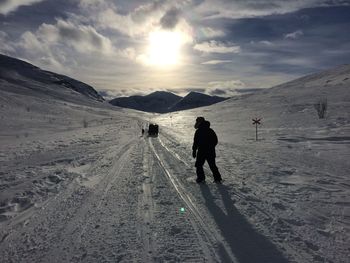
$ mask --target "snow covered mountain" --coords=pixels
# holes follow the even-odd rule
[[[161,91],[157,91],[152,93],[145,96],[135,95],[136,96],[124,97],[116,98],[110,101],[111,105],[127,108],[133,109],[141,111],[150,112],[163,113],[168,112],[169,105],[175,104],[181,97],[174,94],[170,92]]]
[[[80,97],[81,94],[90,99],[101,102],[104,101],[103,97],[98,94],[98,92],[88,85],[72,78],[47,71],[45,71],[24,61],[3,55],[0,54],[0,73],[1,89],[8,89],[14,92],[24,94],[49,96],[59,98],[66,100],[69,98],[74,100],[74,97]]]
[[[174,105],[170,107],[169,112],[184,110],[191,109],[199,107],[207,106],[226,100],[227,98],[220,97],[216,96],[211,96],[204,94],[196,92],[191,92],[181,99]]]
[[[164,113],[169,112],[182,110],[205,106],[207,106],[227,99],[215,96],[211,96],[204,94],[196,92],[191,92],[184,97],[178,96],[170,92],[158,91],[145,96],[138,96],[122,97],[114,99],[110,101],[111,104],[116,106],[138,110],[148,112]]]
[[[267,262],[272,263],[347,262],[349,243],[350,210],[349,151],[350,135],[350,66],[346,65],[330,70],[308,76],[268,89],[232,98],[210,106],[163,114],[150,114],[112,106],[108,103],[102,103],[66,88],[49,89],[49,96],[44,91],[45,85],[31,77],[29,88],[23,88],[16,83],[0,78],[0,248],[1,262],[121,262]],[[219,142],[216,150],[218,166],[224,180],[222,186],[212,183],[211,175],[206,166],[207,183],[202,185],[195,184],[195,168],[191,149],[194,131],[193,124],[197,116],[204,116],[218,135]],[[141,131],[150,121],[160,125],[159,138],[141,137]],[[251,124],[254,117],[262,117],[262,124],[259,128],[259,140],[255,142],[255,127]],[[325,118],[320,119],[314,106],[327,101]],[[25,84],[24,77],[19,80]]]

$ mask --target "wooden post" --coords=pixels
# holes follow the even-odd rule
[[[261,117],[260,119],[256,118],[251,120],[253,121],[253,125],[255,125],[256,129],[256,141],[258,141],[258,125],[262,124],[261,123]]]

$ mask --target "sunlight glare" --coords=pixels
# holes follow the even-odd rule
[[[183,36],[180,32],[172,31],[155,31],[150,33],[149,37],[148,58],[148,64],[160,66],[174,65],[179,63],[180,59],[180,49],[184,42]]]

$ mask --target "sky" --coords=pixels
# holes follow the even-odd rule
[[[181,1],[169,0],[150,1],[140,0],[0,0],[0,53],[22,59],[44,69],[73,77],[92,86],[107,98],[149,93],[161,90],[173,92],[181,96],[193,91],[222,96],[232,96],[262,88],[268,88],[307,74],[350,63],[350,0],[185,0]]]

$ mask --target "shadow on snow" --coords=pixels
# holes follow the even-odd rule
[[[228,243],[233,253],[240,263],[254,263],[258,262],[260,263],[264,262],[269,263],[283,263],[288,261],[278,249],[267,238],[256,231],[243,215],[241,215],[234,205],[234,204],[228,191],[228,187],[223,185],[218,185],[219,192],[222,198],[227,214],[224,213],[221,208],[216,205],[214,201],[214,197],[210,191],[209,187],[205,184],[201,184],[200,189],[208,209],[213,216],[223,236]]]

